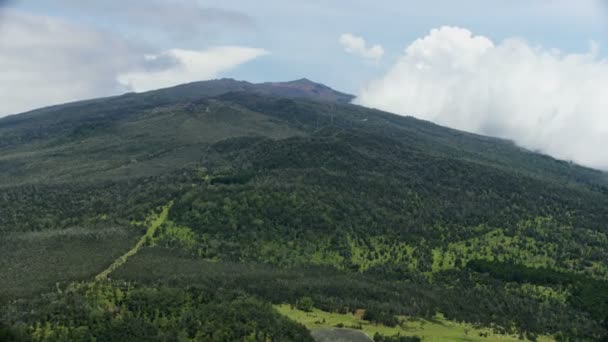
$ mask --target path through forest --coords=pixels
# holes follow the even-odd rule
[[[106,269],[97,275],[95,277],[95,281],[100,281],[108,278],[110,274],[124,264],[125,264],[128,258],[136,254],[146,242],[153,237],[156,231],[166,220],[170,209],[173,203],[171,202],[163,207],[161,212],[159,214],[155,214],[146,220],[148,227],[146,232],[139,240],[133,248],[117,259]]]

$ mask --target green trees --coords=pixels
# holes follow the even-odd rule
[[[4,323],[0,322],[0,341],[13,342],[25,341],[27,339],[23,336],[21,336],[21,334],[13,328],[4,324]]]
[[[1,184],[0,201],[0,263],[10,279],[23,279],[18,283],[0,287],[3,321],[18,328],[5,330],[5,335],[24,331],[31,336],[63,336],[76,340],[96,336],[107,340],[124,338],[226,340],[308,340],[305,331],[276,315],[268,303],[289,303],[307,311],[317,309],[344,313],[364,309],[369,320],[394,326],[397,315],[432,318],[439,312],[451,319],[527,336],[550,333],[573,339],[598,339],[606,334],[606,280],[608,276],[607,185],[604,175],[529,153],[505,142],[444,129],[431,124],[356,107],[234,93],[216,99],[177,105],[179,120],[198,117],[197,106],[216,106],[223,111],[212,119],[234,129],[202,142],[199,130],[189,132],[194,140],[174,141],[175,131],[170,129],[170,149],[162,138],[143,148],[151,169],[117,163],[106,168],[123,176],[112,179],[83,171],[78,182]],[[16,309],[12,300],[22,295],[64,288],[70,280],[88,280],[88,274],[124,253],[122,246],[145,232],[137,222],[144,220],[151,210],[174,200],[167,219],[142,250],[111,276],[127,281],[131,288],[122,285],[46,294]],[[526,291],[528,282],[542,290],[558,292],[562,300]],[[92,132],[77,125],[75,129],[79,139]],[[175,171],[173,161],[185,162],[186,168]],[[32,292],[11,292],[31,285]],[[70,267],[56,267],[67,259]],[[118,118],[120,109],[108,108]]]
[[[314,307],[314,303],[311,297],[303,297],[299,299],[296,304],[296,308],[307,312],[311,312],[312,311]]]
[[[97,341],[167,341],[185,339],[216,341],[233,341],[242,340],[261,341],[274,340],[312,342],[312,338],[303,326],[292,322],[277,314],[269,304],[231,292],[215,292],[210,296],[193,289],[189,290],[165,287],[148,287],[132,286],[125,283],[116,282],[107,284],[79,285],[69,289],[63,294],[53,294],[36,303],[37,311],[24,314],[17,326],[31,338],[37,341],[84,341],[93,338]],[[2,328],[2,333],[10,339],[16,336],[11,330]]]
[[[385,336],[378,333],[376,333],[373,338],[374,342],[419,342],[421,341],[420,337],[416,336],[402,336],[398,335],[392,336]]]
[[[364,314],[362,318],[365,320],[372,322],[376,324],[383,324],[390,327],[393,327],[399,324],[399,322],[395,316],[386,310],[378,309],[373,307],[369,307],[371,308],[366,309]]]

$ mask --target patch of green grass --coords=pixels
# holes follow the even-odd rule
[[[151,246],[159,245],[167,247],[177,247],[189,251],[193,250],[197,244],[196,236],[192,230],[188,227],[178,226],[173,222],[169,220],[164,221],[156,231],[150,242]]]
[[[433,321],[403,317],[399,317],[401,324],[395,327],[390,327],[380,324],[373,324],[349,313],[345,314],[331,313],[315,309],[310,312],[301,311],[287,304],[273,306],[277,311],[295,321],[304,325],[309,329],[313,329],[340,326],[351,328],[360,329],[370,337],[377,333],[390,336],[398,334],[408,336],[418,335],[424,341],[519,341],[519,336],[494,334],[491,329],[484,329],[476,328],[469,324],[459,323],[446,320],[442,315],[437,315]],[[554,341],[550,336],[540,336],[537,341]]]

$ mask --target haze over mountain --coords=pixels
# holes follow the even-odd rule
[[[606,173],[525,150],[510,141],[451,129],[426,121],[349,104],[354,97],[306,79],[282,83],[252,83],[221,78],[152,91],[58,105],[0,119],[0,272],[7,276],[0,278],[0,333],[15,339],[68,340],[169,340],[181,338],[204,340],[321,340],[343,334],[333,326],[359,329],[380,341],[419,341],[416,335],[447,340],[455,338],[550,339],[599,340],[607,334],[608,280],[608,179]]]

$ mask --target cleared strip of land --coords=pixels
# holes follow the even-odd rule
[[[171,201],[168,205],[164,206],[159,214],[152,215],[146,222],[148,228],[146,232],[139,240],[133,248],[132,248],[123,255],[115,260],[109,267],[97,275],[95,277],[95,281],[100,281],[108,278],[111,273],[126,263],[129,258],[137,253],[144,245],[148,241],[153,237],[156,231],[166,220],[170,209],[173,203]]]

